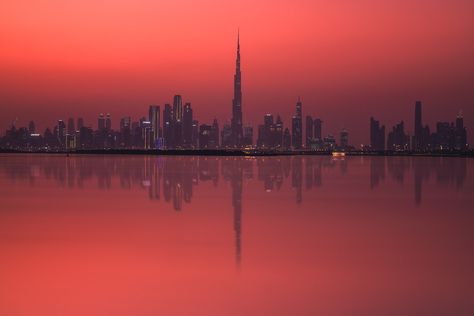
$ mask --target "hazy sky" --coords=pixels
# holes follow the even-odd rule
[[[120,118],[129,114],[136,119],[147,114],[148,105],[170,103],[174,94],[181,94],[185,101],[191,101],[196,118],[203,123],[217,117],[221,123],[230,120],[237,28],[241,34],[244,123],[260,124],[265,113],[280,114],[288,126],[298,95],[303,99],[303,113],[319,117],[324,120],[323,133],[337,134],[343,126],[349,130],[351,144],[367,143],[371,114],[379,119],[389,128],[402,119],[406,121],[408,132],[413,133],[414,100],[422,100],[424,120],[433,129],[437,120],[453,121],[459,109],[463,109],[466,126],[474,128],[474,0],[329,1],[281,0],[202,1],[190,0],[70,0],[1,0],[0,5],[0,122],[1,134],[14,119],[18,117],[18,125],[25,125],[33,118],[42,132],[46,126],[53,126],[58,118],[84,117],[87,125],[96,126],[98,112],[110,112],[116,129]]]

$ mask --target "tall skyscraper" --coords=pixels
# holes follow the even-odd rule
[[[107,131],[110,131],[112,128],[111,118],[110,113],[107,113],[106,116],[105,127]]]
[[[183,122],[183,142],[184,146],[188,148],[192,146],[193,120],[193,111],[191,107],[191,103],[186,103],[184,107]]]
[[[385,126],[380,127],[380,122],[371,117],[370,120],[370,139],[371,149],[374,150],[381,151],[385,150]]]
[[[243,133],[242,110],[242,100],[241,81],[240,58],[240,38],[238,32],[237,47],[236,69],[234,77],[234,96],[232,106],[231,134],[231,138],[232,146],[237,147],[242,147]]]
[[[422,114],[422,106],[421,101],[416,101],[415,106],[415,114],[414,131],[415,129],[414,137],[413,148],[415,151],[424,149],[423,148],[423,135]]]
[[[346,128],[343,128],[340,133],[340,147],[343,149],[347,149],[349,146],[349,133]]]
[[[294,149],[301,149],[302,147],[302,133],[302,103],[299,97],[296,106],[296,114],[293,116],[292,121],[292,145]]]
[[[103,131],[105,128],[105,123],[104,114],[102,113],[99,114],[98,123],[98,129],[99,131]]]
[[[172,120],[173,138],[173,145],[176,149],[176,147],[181,147],[183,143],[183,116],[182,99],[181,95],[175,95],[173,99],[173,116]]]
[[[74,119],[72,118],[70,118],[68,119],[67,132],[70,136],[71,135],[75,134],[76,129],[75,131]]]
[[[182,100],[182,99],[181,95],[175,95],[173,99],[173,107],[174,121],[179,122],[181,122],[183,117]]]
[[[171,107],[170,104],[165,104],[163,112],[163,134],[165,145],[165,147],[169,149],[174,147],[173,138],[173,126],[172,120],[173,112]]]
[[[316,118],[314,121],[314,138],[319,141],[323,140],[322,139],[322,123],[323,123],[321,119]]]
[[[66,125],[63,120],[58,120],[57,131],[57,136],[59,143],[61,147],[64,147],[66,143]]]
[[[156,143],[160,133],[160,107],[157,105],[150,105],[149,108],[149,120],[151,124],[152,132],[152,136],[151,138],[152,148],[156,146]]]

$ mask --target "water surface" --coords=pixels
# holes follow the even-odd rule
[[[306,157],[201,157],[2,155],[0,162],[0,315],[474,315],[474,200],[473,161],[465,158],[385,157],[346,157],[342,160],[324,156]]]

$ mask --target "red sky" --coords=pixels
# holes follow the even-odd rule
[[[401,119],[406,120],[409,133],[413,131],[414,101],[423,100],[424,121],[433,127],[437,120],[454,120],[458,110],[462,108],[468,129],[474,125],[474,0],[331,1],[281,0],[200,1],[184,0],[155,1],[149,0],[84,0],[78,1],[46,0],[40,1],[2,0],[0,7],[0,134],[17,117],[19,125],[25,125],[33,118],[42,132],[46,126],[53,126],[58,118],[84,117],[88,125],[95,126],[98,112],[111,112],[115,128],[120,118],[129,114],[136,119],[146,114],[148,105],[170,103],[174,94],[181,93],[186,101],[191,101],[199,122],[207,122],[216,116],[221,123],[230,119],[237,26],[241,32],[244,121],[255,126],[262,121],[265,113],[281,114],[285,124],[289,124],[297,97],[302,96],[304,113],[322,118],[325,122],[323,134],[336,133],[343,127],[349,128],[351,144],[368,143],[369,116],[373,115],[389,127]]]

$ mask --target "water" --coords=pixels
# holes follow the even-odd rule
[[[2,155],[0,162],[0,315],[470,315],[474,314],[474,201],[473,160],[460,158],[354,157],[335,159],[328,157],[190,157],[100,156]]]

